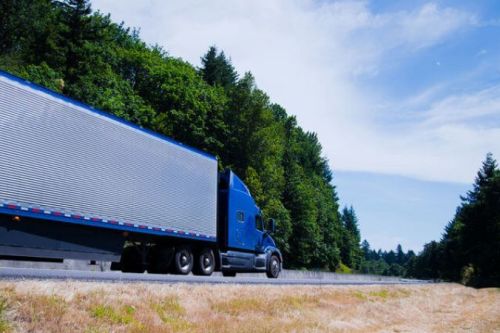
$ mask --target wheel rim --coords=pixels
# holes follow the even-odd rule
[[[279,264],[278,260],[274,258],[271,263],[271,272],[274,277],[278,276],[279,272]]]
[[[213,266],[213,259],[211,255],[207,253],[206,253],[201,256],[201,267],[203,270],[203,271],[207,272],[211,271],[211,270]]]
[[[191,264],[191,258],[190,254],[186,251],[181,251],[179,257],[179,268],[183,271],[184,271],[188,270]]]

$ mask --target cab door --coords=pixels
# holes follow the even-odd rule
[[[227,222],[228,224],[227,228],[228,232],[227,239],[227,244],[229,248],[255,252],[262,239],[262,232],[256,229],[256,215],[258,215],[258,210],[253,199],[244,183],[232,172],[228,193],[228,208],[227,212],[228,216]]]
[[[238,247],[245,247],[246,243],[245,242],[246,237],[245,239],[246,230],[248,223],[248,216],[243,209],[240,209],[236,211],[236,223],[234,227],[235,233],[235,237],[237,244]]]
[[[253,238],[254,248],[257,253],[259,253],[263,252],[262,246],[263,248],[264,229],[264,225],[262,217],[259,211],[255,214],[254,221],[255,221],[254,225],[253,232],[255,236]]]

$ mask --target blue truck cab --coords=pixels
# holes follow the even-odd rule
[[[260,210],[244,182],[231,170],[227,170],[219,175],[218,222],[218,228],[221,252],[221,269],[224,275],[228,276],[233,275],[237,272],[266,272],[269,277],[277,277],[281,269],[283,260],[280,252],[270,234],[275,229],[274,220],[270,219],[265,223]]]

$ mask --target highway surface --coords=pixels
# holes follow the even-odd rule
[[[216,275],[208,277],[187,275],[188,276],[176,275],[142,274],[132,273],[124,273],[112,271],[101,272],[97,271],[68,270],[56,269],[21,268],[0,267],[0,280],[68,280],[125,283],[139,282],[146,283],[164,283],[171,284],[175,283],[220,284],[246,284],[301,285],[384,285],[407,284],[419,284],[430,283],[426,281],[402,279],[390,281],[370,281],[362,280],[358,281],[350,279],[349,280],[322,278],[323,279],[305,278],[296,279],[288,278],[269,279],[260,277],[252,277],[247,274],[234,277],[223,277],[220,275]]]

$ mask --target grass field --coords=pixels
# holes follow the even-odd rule
[[[500,289],[477,290],[453,284],[410,286],[282,286],[122,284],[83,282],[22,281],[18,282],[0,282],[0,332],[212,332],[216,333],[233,332],[500,332]]]

